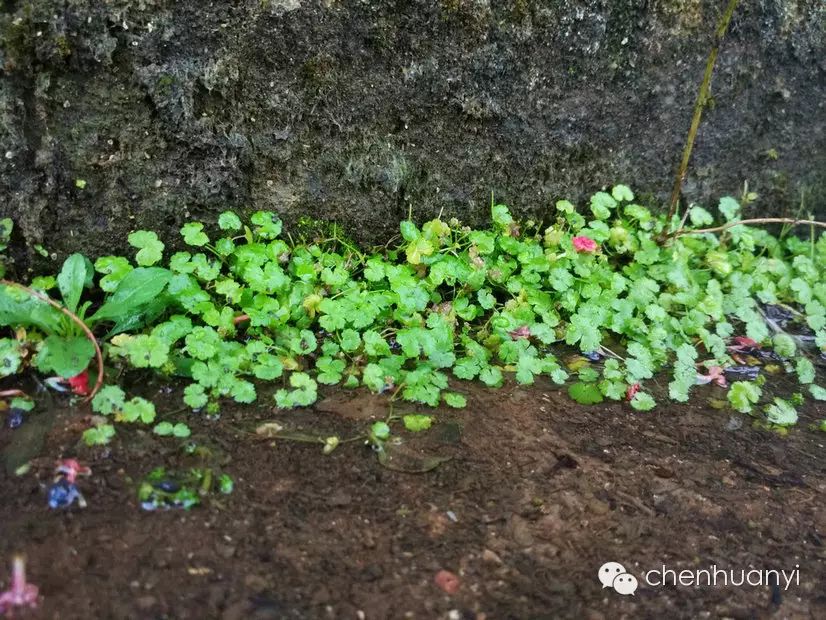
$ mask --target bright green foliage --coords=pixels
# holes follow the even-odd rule
[[[191,380],[182,397],[189,408],[217,413],[223,399],[246,403],[257,399],[257,381],[278,381],[275,403],[282,408],[310,406],[318,398],[318,385],[360,386],[413,403],[462,407],[467,403],[450,382],[475,379],[493,388],[502,385],[508,373],[521,385],[550,380],[566,387],[572,398],[583,403],[625,400],[628,385],[642,384],[629,403],[637,411],[654,408],[652,384],[656,373],[667,371],[668,399],[684,403],[696,388],[697,369],[734,365],[728,348],[734,335],[746,335],[790,359],[802,384],[814,383],[817,373],[808,358],[796,356],[806,343],[765,321],[766,303],[790,307],[798,324],[812,329],[817,347],[826,348],[826,286],[821,275],[826,259],[826,241],[810,242],[788,236],[780,240],[760,229],[739,225],[721,234],[683,235],[660,244],[661,232],[676,224],[636,203],[629,187],[620,185],[595,194],[585,206],[561,200],[541,228],[531,222],[519,222],[505,205],[491,202],[491,227],[472,231],[455,221],[400,222],[401,243],[365,256],[334,228],[324,227],[294,243],[275,213],[259,211],[246,221],[228,210],[217,218],[223,237],[211,242],[201,222],[188,222],[180,231],[190,250],[163,258],[163,243],[150,231],[133,232],[128,241],[139,249],[135,268],[125,257],[102,257],[95,264],[104,299],[94,312],[82,298],[97,274],[79,254],[68,258],[57,278],[37,281],[46,290],[56,284],[64,301],[106,338],[109,359]],[[26,327],[37,331],[37,366],[67,373],[82,370],[91,356],[88,343],[61,313],[22,291],[0,286],[0,326]],[[738,381],[729,388],[728,399],[737,410],[750,411],[762,396],[759,384]],[[613,353],[608,359],[575,369],[572,382],[557,356],[571,354],[571,346],[583,353]],[[106,408],[122,420],[154,418],[142,402],[122,399]],[[693,205],[688,214],[689,228],[714,225],[711,212]],[[721,199],[718,212],[729,222],[740,218],[740,205],[730,197]],[[598,244],[595,252],[572,241],[582,235]],[[21,369],[12,356],[7,368]],[[811,395],[823,394],[812,384]]]
[[[696,382],[697,373],[695,363],[697,356],[697,352],[695,348],[688,344],[683,344],[677,350],[677,360],[674,367],[674,379],[669,385],[669,395],[673,400],[685,403],[688,399],[689,390]]]
[[[242,223],[239,217],[234,213],[230,211],[227,211],[220,214],[218,221],[219,228],[223,230],[239,231],[242,227]]]
[[[91,317],[89,321],[108,321],[131,326],[140,326],[145,318],[158,314],[165,309],[167,302],[162,295],[172,276],[171,272],[165,269],[156,267],[141,267],[129,271],[120,281],[118,285],[104,303]]]
[[[605,192],[598,192],[592,196],[590,204],[591,210],[595,217],[599,220],[604,220],[610,217],[612,209],[614,209],[617,205],[617,200],[611,195]],[[623,195],[622,189],[616,193]]]
[[[47,292],[53,289],[57,286],[57,278],[54,276],[38,276],[33,278],[29,288],[43,292]]]
[[[85,257],[77,253],[68,257],[64,263],[60,273],[57,275],[57,282],[66,307],[73,312],[77,311],[80,298],[87,281],[91,279],[91,265]]]
[[[203,246],[209,243],[209,237],[203,232],[204,224],[197,222],[192,222],[184,225],[181,229],[181,234],[183,237],[186,244],[198,247]]]
[[[92,401],[92,409],[98,413],[109,416],[114,416],[115,420],[121,422],[140,422],[144,424],[150,424],[154,421],[156,414],[154,404],[140,397],[135,397],[126,401],[126,393],[118,386],[109,385],[103,387],[95,396]]]
[[[389,425],[385,422],[380,421],[374,423],[371,427],[369,434],[374,443],[385,441],[390,438],[391,431]]]
[[[82,437],[87,446],[104,445],[109,443],[116,433],[114,426],[110,424],[102,424],[85,430]]]
[[[272,240],[280,236],[282,229],[282,223],[279,217],[273,213],[264,211],[259,211],[252,215],[251,222],[255,227],[255,234],[259,236],[263,239]]]
[[[732,406],[738,411],[742,413],[747,413],[751,411],[754,404],[758,402],[762,391],[760,387],[754,383],[745,381],[734,382],[729,390],[727,397]]]
[[[196,327],[185,337],[186,346],[185,351],[191,356],[196,359],[203,360],[208,360],[217,354],[221,345],[222,339],[216,330],[210,327]]]
[[[31,399],[27,397],[13,397],[10,402],[10,408],[20,409],[24,411],[32,411],[35,407],[35,402]]]
[[[227,495],[232,493],[234,489],[234,482],[232,478],[227,474],[221,474],[218,478],[218,483],[217,487],[219,492],[222,494]]]
[[[773,338],[773,349],[780,355],[787,358],[791,358],[796,354],[797,348],[796,344],[793,338],[787,334],[783,333],[778,333]]]
[[[13,221],[9,217],[5,218],[0,218],[0,279],[5,275],[5,266],[2,255],[8,247],[13,229]]]
[[[403,416],[403,422],[406,429],[412,432],[420,432],[430,428],[434,420],[432,416],[420,414],[410,414]]]
[[[796,409],[790,401],[777,397],[767,406],[765,411],[767,420],[772,424],[779,426],[789,426],[793,425],[797,422],[798,416]]]
[[[110,354],[127,358],[132,366],[136,368],[160,368],[168,362],[169,344],[155,335],[140,334],[135,336],[125,334],[121,334],[112,338],[109,350]]]
[[[808,358],[800,357],[797,361],[796,366],[796,370],[800,383],[805,384],[811,384],[815,379],[815,368],[812,362]]]
[[[96,412],[105,415],[111,415],[121,410],[126,400],[126,394],[120,387],[112,385],[107,385],[102,387],[92,400],[92,409]]]
[[[165,421],[156,425],[153,430],[154,433],[160,436],[172,436],[178,438],[185,438],[190,436],[191,432],[188,426],[183,423],[177,423],[173,425],[172,423]]]
[[[727,221],[731,221],[736,220],[740,210],[739,204],[733,197],[722,197],[719,202],[719,210]]]
[[[116,414],[116,420],[121,421],[130,422],[130,423],[139,421],[144,424],[150,424],[154,421],[156,414],[154,405],[150,402],[140,397],[134,397],[123,404],[120,412]]]
[[[345,362],[340,359],[334,359],[330,357],[321,357],[316,363],[316,367],[319,372],[316,379],[320,383],[331,385],[338,383],[341,379],[345,366]]]
[[[127,259],[123,257],[113,256],[106,256],[97,259],[94,264],[95,270],[99,273],[104,274],[99,283],[100,288],[106,292],[113,292],[118,286],[123,279],[133,268]]]
[[[820,401],[826,401],[826,391],[823,387],[816,385],[812,384],[808,387],[813,398]]]
[[[648,411],[654,408],[657,405],[654,399],[650,394],[643,392],[637,392],[630,401],[632,408],[639,411]]]
[[[292,408],[300,406],[308,406],[315,402],[317,395],[317,383],[308,374],[301,372],[295,372],[290,377],[289,382],[293,389],[292,390],[282,389],[278,390],[275,395],[275,399],[279,408]]]
[[[128,238],[129,244],[139,249],[136,255],[135,259],[138,265],[143,266],[151,266],[159,262],[162,258],[164,245],[158,238],[155,232],[142,230],[131,233]]]
[[[697,206],[692,206],[689,212],[689,218],[693,226],[700,228],[709,226],[713,224],[713,216],[704,208]]]
[[[600,403],[604,400],[603,395],[598,386],[594,383],[588,383],[580,381],[571,385],[568,389],[568,394],[572,399],[581,404],[587,405]]]
[[[618,184],[612,188],[611,194],[614,200],[618,202],[629,202],[634,200],[634,195],[631,189],[627,185]]]
[[[404,373],[404,383],[405,387],[402,393],[405,400],[426,404],[434,407],[438,405],[441,391],[449,386],[447,376],[426,363],[422,363],[414,369]]]
[[[443,395],[444,402],[449,406],[455,408],[461,408],[465,407],[467,403],[466,399],[463,395],[453,392],[445,392]]]
[[[193,409],[199,409],[205,406],[208,402],[208,398],[204,386],[198,383],[194,383],[187,386],[184,391],[184,397],[183,399],[186,404]]]
[[[22,366],[23,350],[20,344],[17,340],[6,338],[0,338],[0,378],[10,376],[17,373]]]
[[[40,345],[35,363],[38,369],[47,373],[53,372],[61,377],[68,378],[74,377],[86,369],[94,353],[94,348],[92,344],[85,336],[81,336],[65,338],[50,334]]]

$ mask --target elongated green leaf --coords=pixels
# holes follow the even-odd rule
[[[88,275],[87,270],[88,261],[79,253],[75,253],[68,257],[64,263],[61,271],[57,278],[58,285],[65,305],[70,311],[75,312],[76,310]]]
[[[172,276],[169,270],[156,267],[137,268],[128,273],[121,281],[115,291],[90,319],[90,321],[112,320],[119,321],[129,316],[134,315],[139,307],[157,298],[165,288]]]
[[[61,312],[47,303],[16,287],[0,286],[0,326],[35,326],[48,334],[61,332],[64,316]]]

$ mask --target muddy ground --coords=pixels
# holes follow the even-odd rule
[[[0,557],[26,552],[31,580],[41,588],[41,605],[31,618],[368,618],[538,619],[543,618],[824,618],[826,613],[823,491],[826,487],[825,436],[809,427],[826,412],[812,408],[787,436],[753,428],[748,417],[706,407],[674,406],[641,415],[622,405],[580,406],[545,384],[533,387],[469,388],[467,410],[437,412],[438,423],[426,434],[404,435],[407,468],[421,455],[453,458],[428,473],[406,473],[383,468],[370,448],[353,441],[324,457],[320,445],[274,440],[254,434],[258,423],[276,420],[287,429],[354,437],[363,432],[369,420],[387,415],[387,399],[358,392],[333,391],[312,409],[279,413],[265,406],[226,411],[218,422],[188,415],[194,439],[211,448],[211,458],[236,479],[233,495],[217,497],[190,511],[142,512],[136,496],[137,482],[155,466],[185,466],[178,441],[124,430],[110,448],[87,449],[76,444],[89,409],[55,408],[54,424],[27,475],[0,474]],[[793,569],[799,564],[799,583],[788,587],[651,587],[642,582],[643,573],[666,564],[671,568]],[[79,482],[90,506],[55,512],[46,507],[45,489],[54,457],[78,455],[92,466],[93,476]],[[634,597],[601,588],[596,571],[606,561],[620,561],[641,583]],[[447,595],[433,580],[441,569],[460,576],[459,591]],[[0,445],[6,453],[25,440],[24,428],[0,431]],[[180,400],[177,391],[156,397],[159,409],[172,410]],[[9,575],[3,565],[0,578],[6,584]]]

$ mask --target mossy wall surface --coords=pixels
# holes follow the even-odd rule
[[[357,240],[387,241],[410,208],[419,220],[442,211],[474,224],[487,219],[491,191],[521,214],[542,217],[559,197],[580,199],[603,185],[624,181],[655,205],[667,200],[723,0],[506,1],[470,0],[246,0],[206,2],[167,0],[6,0],[0,9],[0,167],[0,213],[15,217],[19,247],[40,243],[61,255],[78,249],[92,256],[124,249],[128,230],[152,227],[169,240],[189,217],[210,220],[221,210],[274,209],[290,222],[304,215],[341,222]],[[803,196],[806,208],[826,217],[826,4],[821,0],[741,0],[721,52],[712,87],[713,105],[706,113],[685,187],[686,198],[711,205],[722,193],[740,193],[744,181],[761,196],[752,213],[794,213]]]

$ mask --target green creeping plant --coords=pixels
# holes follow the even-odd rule
[[[125,259],[98,260],[99,270],[107,274],[100,283],[106,282],[107,293],[102,304],[92,312],[92,301],[81,299],[93,289],[95,268],[89,260],[80,254],[73,254],[66,259],[58,275],[36,278],[31,285],[32,289],[49,296],[56,288],[64,307],[92,329],[102,324],[107,326],[110,335],[141,328],[146,324],[157,319],[166,309],[169,299],[163,292],[172,274],[166,269],[153,267],[121,268]],[[53,372],[64,378],[74,377],[86,369],[94,353],[94,347],[78,325],[64,313],[30,293],[14,286],[0,285],[0,326],[32,329],[40,334],[34,365],[42,372]],[[115,278],[114,265],[121,265]]]
[[[717,234],[685,234],[719,220],[738,222],[740,204],[732,197],[721,198],[718,215],[694,205],[682,234],[659,244],[660,235],[675,224],[638,203],[627,185],[596,193],[584,209],[560,200],[546,225],[518,221],[505,205],[491,201],[491,226],[474,230],[454,220],[401,221],[399,244],[363,253],[334,226],[304,226],[297,242],[287,235],[277,214],[258,211],[247,220],[229,210],[219,215],[216,226],[190,221],[180,231],[188,250],[165,256],[165,245],[152,231],[135,231],[127,239],[138,250],[134,258],[109,256],[92,263],[78,255],[70,256],[58,277],[38,279],[46,291],[57,286],[65,303],[92,327],[105,326],[108,358],[128,366],[189,379],[182,398],[186,407],[217,415],[224,400],[246,403],[257,401],[261,382],[275,381],[274,402],[280,408],[307,407],[318,399],[320,385],[359,387],[419,405],[465,407],[466,398],[450,387],[459,380],[477,380],[496,388],[510,375],[518,384],[533,384],[541,375],[566,388],[571,398],[585,404],[625,400],[639,412],[656,408],[658,397],[686,403],[704,382],[726,386],[730,407],[757,415],[770,426],[791,425],[796,399],[765,400],[763,381],[726,384],[722,369],[739,364],[732,355],[744,347],[773,352],[813,398],[824,397],[811,358],[826,347],[826,237],[805,241],[792,236],[776,237],[760,229],[740,224]],[[0,325],[30,326],[47,338],[71,338],[71,326],[47,306],[7,288],[0,290]],[[150,418],[149,413],[126,399],[113,414],[121,420]],[[574,348],[594,360],[576,370],[557,356]],[[181,437],[189,430],[163,421],[154,432]],[[667,394],[655,388],[655,374],[668,371]],[[80,300],[91,291],[103,300],[98,307]],[[9,368],[15,368],[14,344],[5,343]],[[407,424],[419,429],[425,422],[412,417]]]

